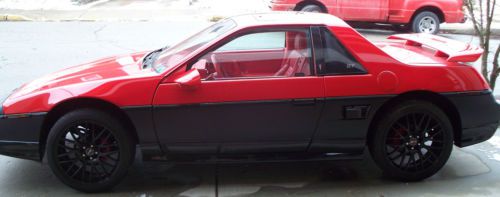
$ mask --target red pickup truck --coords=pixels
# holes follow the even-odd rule
[[[402,25],[415,32],[420,33],[422,32],[435,34],[439,32],[439,25],[444,22],[449,23],[454,23],[465,22],[463,10],[463,0],[271,0],[271,6],[272,10],[281,11],[303,11],[328,13],[341,18],[346,21],[361,22],[384,23],[398,25]]]

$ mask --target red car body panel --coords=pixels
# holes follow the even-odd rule
[[[388,39],[393,39],[406,40],[406,45],[419,46],[425,45],[436,50],[435,56],[443,57],[447,57],[447,61],[454,62],[475,62],[482,54],[484,50],[479,47],[475,46],[457,41],[452,40],[440,37],[433,36],[425,34],[416,35],[406,34],[397,35],[389,36]]]
[[[151,103],[154,94],[155,88],[161,79],[161,75],[156,74],[153,70],[142,70],[137,62],[145,53],[136,53],[130,55],[111,57],[62,70],[58,72],[50,74],[26,84],[15,90],[12,95],[7,98],[3,104],[4,114],[17,114],[37,112],[45,112],[49,111],[56,105],[68,99],[81,98],[98,98],[114,104],[118,106],[128,106],[143,105]],[[133,95],[141,95],[140,97]]]
[[[312,3],[322,5],[328,13],[334,15],[347,21],[377,22],[384,23],[405,24],[410,22],[417,10],[425,8],[433,8],[440,10],[445,18],[442,22],[453,23],[464,22],[464,14],[462,10],[463,2],[460,0],[435,0],[431,1],[421,0],[331,0],[315,0],[311,1],[301,0],[273,0],[271,4],[271,9],[277,11],[288,11],[295,10],[299,6]]]
[[[4,114],[19,114],[33,112],[48,112],[56,105],[68,99],[77,98],[98,98],[122,107],[129,106],[179,104],[202,102],[215,102],[265,100],[274,99],[322,97],[379,95],[390,94],[400,94],[406,92],[418,90],[425,90],[435,92],[453,92],[485,90],[489,88],[487,84],[474,68],[457,63],[448,62],[440,57],[435,57],[434,65],[407,65],[397,61],[374,44],[368,41],[360,34],[343,22],[333,17],[329,18],[329,28],[370,73],[365,75],[341,76],[330,76],[324,77],[325,83],[321,84],[322,78],[314,79],[303,78],[297,79],[281,79],[273,78],[251,80],[259,83],[250,83],[240,80],[230,81],[206,81],[199,90],[190,90],[182,89],[175,81],[175,75],[169,76],[169,71],[159,74],[149,69],[141,69],[139,60],[145,53],[138,53],[122,56],[112,57],[63,70],[31,82],[21,87],[12,94],[3,104]],[[238,27],[227,35],[237,35],[242,32],[260,28],[297,27],[322,24],[322,22],[308,24],[303,20],[268,20],[256,22],[244,17],[238,21]],[[225,97],[216,96],[220,86],[229,88],[239,93]],[[422,47],[403,46],[418,53],[422,53],[432,57],[434,52]],[[172,70],[185,70],[185,63],[193,57],[186,57],[184,62]],[[214,41],[213,46],[226,41],[232,36],[224,36],[219,40]],[[287,89],[287,84],[301,85],[302,89]],[[194,91],[200,91],[205,92],[194,98],[189,96]],[[211,48],[207,47],[198,50],[193,54],[202,53]],[[276,14],[273,19],[280,19],[280,15],[287,16],[287,14]],[[391,85],[387,85],[387,80],[393,81]],[[325,94],[320,91],[324,85]],[[380,74],[390,72],[390,76]],[[351,84],[354,88],[341,84]],[[275,91],[279,87],[284,87],[279,91]],[[339,81],[331,84],[330,80]],[[394,79],[387,79],[383,76],[387,76]],[[416,74],[421,77],[411,77]]]

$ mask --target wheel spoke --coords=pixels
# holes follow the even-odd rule
[[[398,123],[397,121],[395,127],[396,125],[400,128],[402,128],[407,131],[409,129],[407,127],[402,124],[398,121]]]
[[[69,132],[73,139],[75,143],[78,143],[76,144],[81,145],[81,140],[80,142],[79,138],[76,137],[74,133],[70,131],[71,132]]]
[[[93,137],[93,139],[91,143],[93,144],[97,142],[98,138],[99,140],[100,138],[104,133],[106,129],[104,128],[102,129],[101,130],[98,135]]]
[[[118,145],[116,144],[104,144],[102,145],[97,145],[96,147],[103,149],[107,148],[111,148],[118,147]]]
[[[424,155],[422,153],[420,148],[417,152],[419,156],[419,163],[422,169],[423,168],[424,168],[423,164],[424,166],[424,160],[425,162],[424,157]]]
[[[73,153],[77,153],[76,152],[75,150],[70,150],[72,151],[66,151],[68,152],[61,153],[57,155],[58,158],[66,156],[68,156]]]
[[[100,162],[98,163],[100,167],[101,167],[103,171],[106,175],[107,176],[111,175],[109,174],[111,173],[108,173],[104,165],[103,166],[103,162]]]
[[[427,114],[423,114],[418,124],[419,129],[422,129],[423,127],[424,122],[428,115]]]
[[[83,169],[84,165],[83,165],[79,167],[76,171],[72,173],[73,174],[69,176],[72,178],[82,169]]]
[[[406,157],[406,148],[402,150],[404,151],[400,154],[402,155],[401,160],[399,164],[399,166],[402,166],[404,161]]]
[[[112,152],[102,153],[101,152],[100,156],[109,156],[114,154],[118,154],[120,152],[118,151],[110,151]]]
[[[414,130],[416,131],[419,130],[418,126],[419,126],[417,122],[417,116],[416,118],[417,114],[413,113],[412,116],[413,121],[412,121],[414,126]]]
[[[393,149],[394,150],[386,155],[391,155],[396,152],[400,152],[401,149],[405,147],[404,146],[400,146],[396,148],[395,149],[394,146],[390,145],[388,146],[392,146],[390,147],[393,148]],[[393,160],[392,158],[391,160]]]

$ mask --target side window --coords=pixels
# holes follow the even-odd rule
[[[256,32],[254,31],[237,37],[226,43],[214,50],[203,55],[192,67],[197,68],[202,76],[202,80],[222,80],[233,79],[256,78],[281,77],[299,77],[311,75],[311,53],[310,34],[309,29],[295,29]]]
[[[363,74],[367,73],[366,69],[359,63],[339,41],[332,34],[327,28],[321,26],[319,33],[320,40],[316,43],[320,46],[316,46],[316,59],[318,67],[318,73],[324,75],[335,75],[358,74]]]
[[[240,50],[271,49],[281,49],[285,48],[285,32],[265,32],[261,33],[253,33],[242,36],[235,39],[216,50],[217,51],[235,51]]]

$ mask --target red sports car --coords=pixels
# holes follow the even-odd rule
[[[482,52],[480,48],[441,37],[425,34],[401,34],[388,37],[399,42],[372,43],[339,19],[331,15],[312,13],[277,12],[266,14],[243,15],[225,19],[171,47],[148,52],[112,57],[62,70],[25,84],[3,99],[0,120],[0,154],[40,161],[45,158],[56,176],[69,186],[82,191],[95,192],[111,188],[124,177],[139,146],[144,160],[183,161],[257,161],[278,159],[303,160],[317,160],[360,155],[367,147],[378,166],[390,177],[406,181],[421,180],[434,174],[444,165],[451,153],[453,144],[462,147],[485,141],[493,135],[498,125],[499,117],[498,105],[487,83],[475,69],[465,63],[476,61]]]

